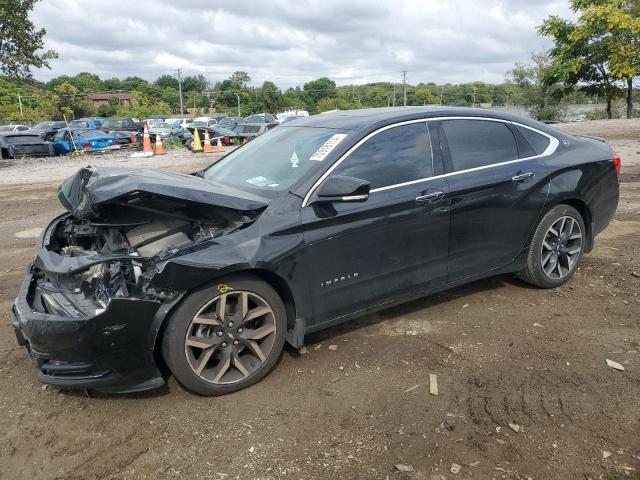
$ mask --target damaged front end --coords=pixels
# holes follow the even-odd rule
[[[235,197],[232,192],[223,193],[208,181],[193,176],[124,169],[94,169],[86,168],[64,182],[59,191],[59,198],[69,212],[53,221],[44,232],[38,253],[13,308],[15,329],[20,344],[26,346],[36,363],[39,379],[46,383],[110,391],[132,391],[156,387],[164,383],[153,356],[156,337],[164,318],[186,292],[154,286],[153,277],[174,258],[207,247],[217,238],[246,227],[254,221],[266,205],[257,199]]]

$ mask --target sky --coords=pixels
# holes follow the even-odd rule
[[[203,74],[212,82],[223,80],[236,70],[248,71],[254,86],[270,79],[282,88],[294,87],[321,76],[328,76],[339,85],[380,81],[401,81],[401,71],[407,70],[407,81],[413,85],[420,82],[453,83],[479,81],[501,83],[515,62],[526,62],[531,53],[549,48],[550,40],[537,37],[536,28],[549,14],[571,17],[567,0],[397,0],[393,1],[361,0],[168,0],[40,0],[31,16],[36,26],[47,28],[46,47],[57,51],[60,58],[51,63],[52,70],[36,70],[33,75],[42,82],[59,75],[72,75],[84,71],[95,73],[102,78],[139,76],[151,81],[163,74],[173,74],[180,67],[184,75]]]

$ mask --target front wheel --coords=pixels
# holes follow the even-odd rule
[[[284,345],[287,321],[284,306],[279,296],[270,285],[252,276],[239,275],[229,277],[212,286],[194,292],[179,306],[170,319],[163,338],[163,355],[170,369],[180,383],[188,389],[202,395],[220,395],[234,392],[247,387],[259,381],[275,366]]]
[[[519,275],[524,281],[543,288],[552,288],[562,285],[572,277],[580,263],[583,255],[586,238],[586,230],[583,218],[576,209],[568,205],[558,205],[551,209],[541,220],[534,234],[529,250],[525,267]]]

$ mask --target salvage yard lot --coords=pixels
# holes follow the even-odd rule
[[[532,478],[537,479],[640,478],[640,120],[623,120],[561,125],[569,131],[604,137],[622,157],[621,199],[617,215],[569,284],[555,290],[537,290],[507,275],[492,278],[384,311],[307,337],[307,353],[299,356],[289,349],[271,375],[255,386],[226,397],[204,398],[187,393],[172,378],[165,389],[143,394],[117,396],[64,392],[38,384],[25,353],[17,347],[10,325],[9,309],[35,248],[38,232],[61,209],[54,191],[60,180],[85,164],[142,166],[187,172],[204,167],[212,158],[179,151],[148,159],[131,159],[124,152],[80,159],[28,160],[0,167],[0,399],[0,479],[315,478]],[[429,373],[438,376],[439,396],[429,395]],[[606,358],[624,364],[625,372],[607,368]],[[458,474],[450,473],[453,463],[462,466]],[[409,472],[399,472],[395,465],[404,465]]]

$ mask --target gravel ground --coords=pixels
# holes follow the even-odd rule
[[[492,278],[380,312],[307,337],[307,354],[286,351],[273,373],[254,387],[225,397],[203,398],[187,393],[172,378],[161,391],[121,396],[63,392],[37,384],[31,364],[15,343],[8,313],[28,261],[33,257],[37,232],[61,209],[54,196],[58,181],[86,163],[121,164],[190,171],[203,167],[211,159],[174,151],[164,157],[133,161],[122,154],[74,160],[33,161],[0,170],[0,326],[0,479],[21,479],[355,479],[613,479],[640,478],[640,152],[640,121],[576,123],[562,127],[604,137],[623,155],[621,203],[615,220],[601,236],[572,281],[557,290],[539,290],[506,276]],[[429,395],[429,374],[438,375],[439,396]],[[606,358],[624,364],[625,372],[606,367]]]

